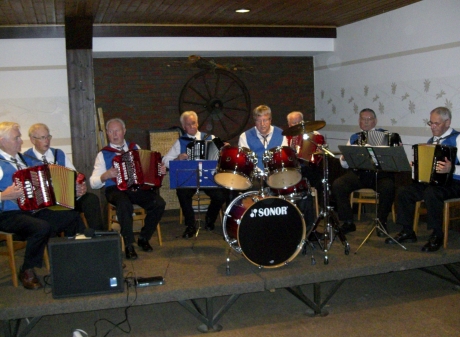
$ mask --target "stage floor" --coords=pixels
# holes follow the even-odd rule
[[[301,291],[300,286],[311,285],[318,287],[326,283],[336,289],[321,296],[320,288],[314,288],[311,300],[314,308],[305,305],[306,310],[319,315],[326,313],[323,309],[329,296],[333,296],[343,280],[400,271],[452,264],[457,268],[460,260],[460,234],[454,230],[449,232],[449,247],[430,254],[421,252],[421,248],[430,234],[423,223],[420,227],[419,242],[406,244],[407,251],[396,245],[386,245],[383,238],[379,238],[374,233],[356,254],[355,251],[372,228],[370,217],[358,223],[358,230],[347,235],[347,240],[350,245],[350,254],[346,256],[343,246],[339,240],[333,243],[328,253],[328,264],[323,263],[325,254],[317,246],[313,253],[316,263],[312,265],[311,250],[305,256],[300,251],[288,265],[275,268],[260,268],[250,262],[242,255],[235,252],[224,239],[221,225],[217,225],[214,232],[201,231],[196,239],[182,239],[181,235],[185,227],[178,224],[178,212],[168,211],[161,223],[163,246],[159,247],[155,234],[152,239],[153,252],[147,253],[137,250],[140,258],[134,261],[124,261],[126,265],[124,270],[125,276],[147,277],[160,275],[165,277],[165,285],[136,289],[132,288],[121,293],[58,299],[53,299],[50,288],[34,292],[12,286],[7,260],[1,259],[0,280],[0,320],[8,321],[26,318],[118,308],[125,308],[130,302],[135,306],[174,302],[180,303],[182,307],[192,312],[197,300],[206,299],[204,311],[195,315],[197,319],[209,327],[215,326],[232,304],[243,294],[263,292],[281,288]],[[229,297],[219,308],[213,309],[213,298]],[[390,223],[390,233],[395,234],[399,228]],[[41,268],[38,275],[43,276],[47,273]],[[271,243],[267,243],[268,250]],[[18,258],[19,264],[22,258]]]

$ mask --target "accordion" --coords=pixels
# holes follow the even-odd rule
[[[371,130],[369,131],[363,131],[358,134],[358,139],[356,143],[359,145],[365,145],[367,144],[373,146],[399,146],[402,142],[399,134],[397,133],[384,132],[375,130]]]
[[[119,190],[126,190],[134,188],[142,188],[161,187],[163,178],[160,171],[161,159],[161,153],[152,151],[139,149],[140,150],[131,150],[119,155],[115,156],[112,161],[112,166],[117,169],[118,173],[116,179],[116,183]]]
[[[211,140],[194,140],[187,144],[186,151],[189,160],[216,160],[219,158],[219,154],[220,150],[224,145],[221,139],[217,137]]]
[[[445,161],[446,156],[452,163],[456,162],[457,151],[456,147],[439,144],[417,144],[412,146],[414,153],[414,180],[419,182],[428,183],[433,185],[444,186],[450,183],[452,179],[453,172],[455,169],[455,165],[452,165],[452,169],[451,172],[442,174],[436,172],[437,161]]]
[[[17,199],[18,205],[21,210],[30,211],[46,208],[57,210],[72,209],[75,207],[76,193],[76,182],[77,172],[60,165],[48,164],[28,168],[16,171],[13,175],[13,181],[15,185],[20,187],[22,191],[22,196]]]

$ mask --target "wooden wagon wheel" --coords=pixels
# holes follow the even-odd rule
[[[194,111],[198,114],[200,127],[200,131],[208,134],[212,134],[224,140],[229,140],[238,136],[244,130],[251,113],[251,105],[249,92],[242,81],[235,74],[223,69],[213,69],[199,72],[190,78],[184,86],[180,94],[179,103],[179,113],[190,110]]]

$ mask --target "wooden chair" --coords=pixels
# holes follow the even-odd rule
[[[200,191],[199,197],[200,199],[198,203],[198,195],[194,194],[192,198],[192,206],[194,207],[195,211],[198,211],[198,207],[200,207],[199,209],[201,214],[205,214],[211,202],[211,198],[207,195],[204,192]],[[184,219],[182,210],[180,207],[180,213],[179,224],[183,224]],[[222,223],[223,219],[223,213],[222,208],[219,213],[220,220]]]
[[[6,241],[6,251],[0,251],[0,255],[4,255],[8,256],[12,277],[13,286],[17,288],[19,283],[18,280],[18,272],[16,268],[15,251],[25,248],[27,243],[26,241],[15,241],[13,237],[14,234],[0,231],[0,241]],[[50,271],[50,266],[48,252],[46,247],[44,253],[43,261],[47,270]]]
[[[374,190],[365,188],[363,189],[359,189],[351,193],[350,198],[350,203],[352,208],[354,203],[358,203],[358,222],[361,218],[362,206],[362,204],[376,204],[376,194]],[[392,216],[393,222],[396,222],[396,218],[395,209],[394,203],[393,202],[392,209]],[[381,219],[379,220],[383,220],[385,219]]]
[[[311,192],[310,190],[311,195],[314,199],[314,203],[316,214],[316,218],[320,217],[319,216],[319,209],[318,194],[317,190],[313,187],[311,187]]]
[[[112,230],[113,224],[114,223],[118,223],[119,225],[119,222],[116,215],[116,208],[113,204],[108,204],[108,230]],[[146,214],[144,209],[138,205],[134,204],[133,207],[134,207],[133,212],[133,221],[140,221],[142,225],[143,226],[144,226],[144,222],[145,220]],[[156,230],[158,238],[159,245],[162,246],[162,240],[160,223],[158,223]]]
[[[448,199],[444,201],[443,214],[443,230],[444,236],[443,247],[447,248],[448,237],[448,233],[450,221],[456,220],[460,219],[460,198],[456,198],[452,199]],[[424,200],[423,200],[416,202],[414,215],[413,228],[414,231],[417,235],[418,229],[419,219],[420,215],[424,215],[427,211],[424,205]],[[451,211],[455,209],[458,211],[458,215],[453,215]]]

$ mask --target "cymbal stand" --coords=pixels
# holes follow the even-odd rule
[[[313,226],[307,234],[306,237],[310,245],[313,245],[308,239],[311,233],[316,233],[316,229],[323,219],[325,223],[324,239],[322,244],[318,239],[319,244],[325,255],[324,258],[324,265],[329,263],[328,253],[337,236],[338,236],[344,247],[345,255],[349,255],[350,250],[350,246],[346,239],[345,235],[340,228],[337,214],[329,204],[329,192],[330,194],[328,179],[329,172],[328,165],[328,156],[335,156],[327,149],[327,145],[314,144],[321,150],[323,158],[323,207]],[[313,263],[313,257],[312,259],[312,265]],[[317,238],[316,234],[314,234]]]
[[[405,250],[407,250],[405,246],[404,246],[393,238],[388,233],[383,226],[378,216],[379,194],[377,191],[378,181],[378,170],[376,170],[375,173],[375,197],[376,201],[375,206],[375,212],[374,225],[372,229],[368,234],[360,245],[355,252],[355,255],[363,245],[365,243],[366,243],[374,231],[379,230],[386,236],[392,240],[400,246]]]
[[[197,196],[198,208],[198,218],[195,218],[195,224],[197,224],[197,230],[195,236],[197,238],[199,234],[199,232],[201,228],[201,224],[202,220],[201,217],[200,190],[200,178],[202,175],[202,164],[203,163],[199,162],[198,163],[196,171],[197,183],[197,188],[195,194]]]

